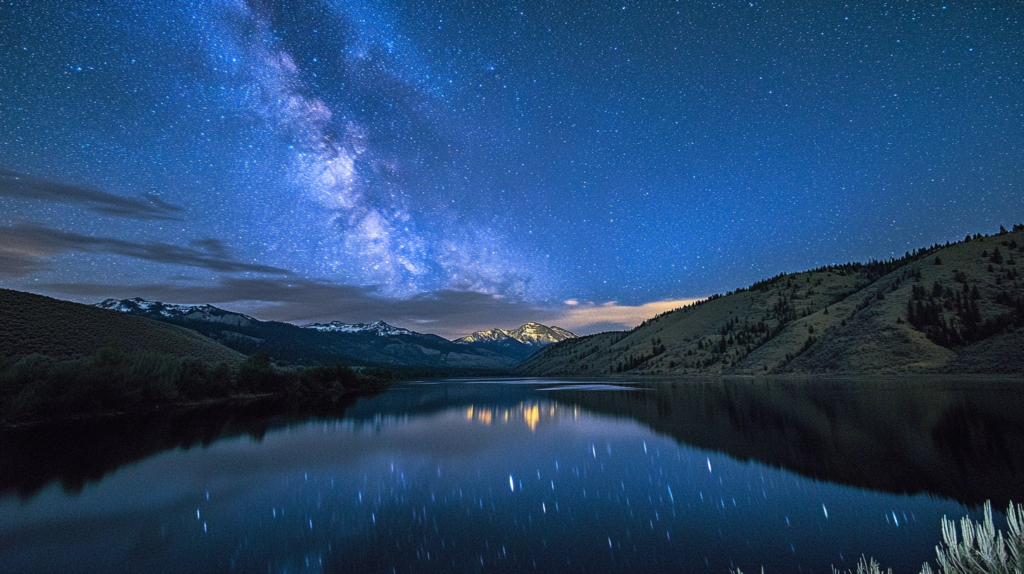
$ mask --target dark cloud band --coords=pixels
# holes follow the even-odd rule
[[[164,243],[138,243],[110,237],[97,237],[62,231],[34,224],[20,224],[0,228],[0,255],[10,266],[5,265],[0,276],[20,276],[39,267],[43,258],[67,252],[103,253],[135,258],[157,263],[202,268],[225,273],[248,272],[281,275],[291,275],[289,271],[275,267],[238,261],[229,257],[225,246],[219,240],[207,239],[192,244],[197,247],[185,247]]]
[[[93,212],[112,216],[136,219],[157,220],[178,220],[177,214],[185,210],[179,207],[166,202],[151,194],[144,194],[142,199],[124,197],[90,187],[72,185],[53,181],[0,168],[0,197],[48,201],[83,206]]]

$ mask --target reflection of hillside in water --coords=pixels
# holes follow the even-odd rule
[[[96,482],[123,466],[137,462],[164,451],[208,446],[219,440],[242,436],[261,440],[268,432],[317,417],[338,417],[356,398],[352,397],[345,400],[316,407],[281,404],[275,400],[264,400],[232,405],[211,405],[146,413],[12,429],[0,433],[0,496],[14,495],[30,497],[52,482],[58,481],[66,491],[79,492],[88,482]]]
[[[857,381],[852,382],[686,383],[666,384],[648,392],[611,392],[595,393],[560,391],[551,396],[594,411],[632,418],[687,444],[773,465],[816,478],[870,489],[900,493],[928,493],[975,506],[990,498],[996,508],[1005,507],[1009,500],[1024,501],[1024,393],[1018,384],[982,387],[953,381]]]
[[[246,435],[259,439],[269,432],[313,419],[338,420],[370,432],[378,428],[452,410],[471,424],[523,426],[533,432],[548,425],[571,426],[576,420],[597,414],[631,418],[680,442],[776,466],[816,478],[876,490],[903,493],[924,492],[976,505],[990,498],[998,509],[1011,499],[1024,501],[1024,415],[1019,408],[1024,392],[1016,386],[975,388],[943,382],[885,382],[844,383],[736,382],[656,384],[646,391],[539,390],[536,384],[463,384],[414,385],[371,397],[318,408],[283,406],[272,401],[241,406],[201,408],[0,433],[0,495],[30,496],[55,480],[72,492],[125,465],[171,449],[208,445],[220,439]],[[553,381],[543,381],[541,387],[551,388]]]

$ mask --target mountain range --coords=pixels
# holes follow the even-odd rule
[[[349,324],[334,321],[327,324],[316,323],[305,325],[302,328],[312,329],[324,332],[357,333],[372,333],[378,336],[384,337],[402,335],[422,335],[406,329],[392,326],[382,321],[377,321],[369,324],[365,323]]]
[[[108,299],[96,304],[97,308],[154,319],[195,330],[234,350],[247,354],[263,349],[276,360],[299,364],[343,362],[347,364],[442,368],[509,369],[545,345],[576,336],[564,329],[547,327],[538,323],[528,323],[515,330],[508,331],[497,329],[480,333],[502,333],[489,338],[474,339],[480,332],[453,342],[436,335],[419,333],[382,322],[349,324],[340,322],[314,323],[301,326],[271,321],[261,321],[248,315],[229,311],[210,305],[184,305],[133,298],[129,299]]]
[[[998,234],[966,236],[962,241],[920,249],[896,259],[826,266],[799,273],[787,273],[651,318],[632,330],[580,337],[550,345],[521,363],[519,373],[532,376],[599,375],[780,375],[947,373],[1024,374],[1024,282],[1020,276],[1018,258],[1024,258],[1024,225],[1015,225],[1012,232],[1001,229]]]
[[[537,350],[551,344],[579,336],[556,326],[550,327],[534,322],[529,322],[516,329],[508,330],[498,328],[483,331],[479,331],[453,341],[457,344],[489,349],[495,352],[511,356],[523,360],[534,354]]]
[[[458,343],[475,343],[484,342],[499,343],[512,340],[537,348],[565,340],[578,337],[578,335],[556,326],[550,327],[534,322],[529,322],[516,329],[512,330],[506,330],[498,328],[484,331],[478,331],[454,341]]]

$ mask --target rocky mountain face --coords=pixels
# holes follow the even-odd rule
[[[553,343],[577,337],[575,334],[558,327],[550,327],[534,322],[529,322],[516,329],[506,330],[501,328],[475,332],[454,342],[461,345],[472,345],[485,348],[523,360],[535,353],[537,350]]]
[[[986,236],[977,234],[959,242],[917,250],[898,259],[828,266],[800,273],[785,274],[657,316],[629,331],[605,333],[567,340],[544,348],[520,365],[520,372],[529,375],[675,374],[734,375],[908,373],[1024,373],[1024,284],[1019,269],[1024,263],[1024,225],[1016,225],[1012,231]]]
[[[250,316],[225,310],[209,305],[181,305],[134,298],[122,300],[110,299],[94,305],[99,308],[127,314],[142,316],[173,324],[196,331],[230,348],[246,354],[264,350],[276,361],[298,364],[343,364],[434,369],[508,370],[524,358],[522,353],[481,345],[458,345],[439,336],[419,333],[389,325],[382,321],[366,324],[348,324],[337,322],[300,326],[272,321],[261,321]]]

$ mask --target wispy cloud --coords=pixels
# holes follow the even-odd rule
[[[135,258],[153,262],[202,268],[225,273],[250,272],[283,275],[290,275],[289,271],[270,266],[239,261],[230,257],[225,246],[216,239],[199,240],[196,247],[184,247],[161,242],[138,243],[115,238],[90,236],[58,230],[35,224],[18,224],[13,226],[0,227],[0,256],[11,263],[12,272],[6,276],[21,276],[45,264],[44,258],[67,252],[103,253]]]
[[[5,279],[23,277],[45,269],[44,261],[32,257],[28,257],[8,252],[0,247],[0,279]]]
[[[178,220],[177,214],[184,210],[180,207],[170,204],[151,194],[146,194],[139,198],[125,197],[90,187],[67,184],[41,178],[0,168],[0,197],[8,197],[80,205],[96,213],[127,218],[153,220]]]
[[[651,302],[639,305],[621,305],[616,302],[597,303],[581,303],[575,300],[566,301],[566,307],[558,316],[559,326],[581,334],[598,332],[608,330],[624,330],[632,328],[644,321],[662,313],[699,301],[701,299],[676,299]]]

